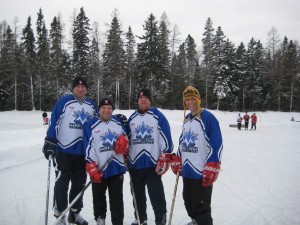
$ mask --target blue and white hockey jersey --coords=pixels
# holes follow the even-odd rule
[[[141,114],[136,110],[130,117],[128,121],[129,127],[130,146],[129,155],[129,167],[135,169],[141,169],[145,168],[156,167],[157,161],[161,153],[171,153],[173,149],[173,145],[169,123],[163,114],[162,114],[157,108],[153,107],[143,114]]]
[[[197,117],[190,118],[191,114],[187,114],[185,123],[183,125],[182,133],[179,140],[179,145],[178,154],[182,159],[183,170],[182,171],[182,176],[188,178],[197,179],[201,179],[205,164],[208,162],[220,162],[222,156],[223,142],[218,120],[207,110],[203,110],[200,114],[200,119]]]
[[[83,128],[86,123],[93,117],[98,113],[97,107],[95,103],[90,99],[86,98],[82,101],[77,100],[73,94],[69,94],[60,98],[55,105],[52,111],[50,123],[49,127],[47,131],[47,136],[51,138],[55,138],[58,142],[57,152],[60,152],[79,155],[84,155],[83,146]]]
[[[119,118],[113,115],[111,119],[107,121],[102,121],[99,117],[95,117],[85,125],[84,130],[84,138],[85,158],[87,162],[96,162],[99,170],[107,161],[111,156],[114,151],[114,146],[117,139],[121,134],[126,134],[126,129],[119,119]],[[113,160],[102,170],[104,173],[104,178],[106,178],[117,175],[122,174],[126,172],[123,155],[119,154],[114,156]]]

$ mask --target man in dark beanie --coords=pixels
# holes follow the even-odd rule
[[[114,108],[113,102],[108,98],[102,98],[99,103],[99,116],[95,117],[86,124],[84,128],[84,142],[86,165],[86,169],[92,181],[93,208],[94,212],[94,217],[97,222],[97,225],[105,225],[107,209],[107,201],[106,192],[108,191],[112,225],[123,225],[124,214],[123,191],[123,186],[124,174],[126,171],[123,154],[127,154],[128,150],[128,139],[126,133],[126,128],[116,115],[112,115]],[[116,154],[104,169],[100,171],[103,166],[110,158],[112,154]]]
[[[169,124],[165,116],[156,108],[151,106],[152,97],[150,89],[141,89],[138,93],[138,103],[139,109],[134,112],[130,117],[128,121],[129,127],[130,146],[128,160],[129,168],[129,172],[132,178],[133,191],[136,198],[135,212],[136,220],[131,225],[147,225],[146,195],[146,184],[147,186],[148,193],[154,212],[156,225],[166,225],[166,203],[163,184],[161,176],[168,170],[169,160],[173,147],[173,143],[171,137],[171,133]]]
[[[98,114],[98,109],[95,103],[91,99],[86,98],[87,88],[88,86],[85,78],[77,77],[72,81],[72,93],[64,96],[59,99],[52,110],[51,119],[43,149],[44,156],[49,160],[53,159],[53,164],[56,170],[56,179],[54,189],[54,213],[55,217],[59,217],[68,206],[68,202],[72,202],[86,184],[86,177],[85,162],[83,146],[83,128],[88,121],[93,117]],[[75,203],[70,210],[68,217],[68,222],[77,225],[87,225],[88,223],[79,214],[83,206],[82,195]],[[65,214],[57,224],[60,225],[67,225]],[[71,181],[70,192],[69,189],[69,184]]]
[[[148,98],[150,101],[151,102],[152,102],[152,98],[151,91],[148,89],[141,89],[138,94],[137,98],[137,102],[138,100],[140,97],[140,96],[144,96]]]
[[[82,85],[86,87],[87,90],[88,86],[86,79],[80,76],[79,76],[77,77],[73,80],[72,86],[72,90],[78,85]]]

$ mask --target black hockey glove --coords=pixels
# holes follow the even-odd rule
[[[124,125],[126,129],[126,133],[128,130],[128,124],[127,117],[125,115],[121,114],[116,114],[116,115]]]
[[[57,140],[53,138],[46,137],[44,143],[44,145],[42,150],[44,154],[46,159],[48,160],[50,155],[52,155],[52,157],[56,157],[55,156],[57,149]]]

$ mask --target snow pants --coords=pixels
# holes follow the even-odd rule
[[[211,216],[211,203],[212,189],[212,185],[208,187],[203,187],[202,184],[202,180],[200,179],[195,179],[183,178],[183,197],[186,210],[188,214],[191,218],[196,220],[198,225],[213,225],[213,220]]]
[[[241,130],[241,123],[237,123],[237,129],[240,130]]]
[[[86,183],[86,179],[87,177],[85,167],[85,160],[83,155],[75,155],[64,153],[58,152],[53,160],[53,164],[55,168],[56,179],[54,189],[54,205],[55,213],[58,214],[63,211],[68,207],[68,199],[70,204],[72,202],[84,187]],[[83,206],[83,194],[75,203],[71,209],[77,209],[77,212],[79,212]],[[69,184],[71,181],[71,187],[69,192]]]
[[[96,221],[98,217],[105,219],[107,210],[106,191],[108,189],[110,209],[111,213],[111,220],[113,225],[123,225],[124,214],[123,191],[123,184],[124,178],[123,174],[119,174],[121,175],[114,176],[107,178],[102,179],[101,183],[92,183],[93,202],[94,216]]]
[[[147,216],[146,209],[147,208],[146,201],[147,201],[146,196],[146,190],[145,186],[147,185],[148,194],[150,199],[151,204],[154,211],[156,225],[166,224],[166,214],[167,210],[166,207],[166,203],[164,189],[162,181],[161,176],[157,175],[154,168],[147,168],[145,169],[130,169],[130,172],[132,180],[133,187],[136,199],[139,217],[141,222],[147,220]]]

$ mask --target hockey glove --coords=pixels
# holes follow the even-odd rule
[[[161,154],[157,162],[156,171],[156,173],[159,175],[163,175],[166,171],[167,173],[167,171],[169,167],[169,163],[171,156],[171,154],[169,153],[164,153],[162,154]]]
[[[126,135],[123,134],[119,136],[115,144],[115,148],[114,149],[117,155],[118,154],[123,154],[128,148],[128,139]]]
[[[181,177],[182,173],[182,165],[181,158],[175,154],[173,153],[171,157],[171,162],[170,160],[171,168],[172,170],[175,175],[177,175],[177,171]]]
[[[44,141],[44,145],[42,150],[44,154],[46,159],[48,160],[50,155],[52,155],[52,157],[55,157],[57,149],[57,140],[54,138],[52,138],[46,137]]]
[[[122,122],[126,129],[126,132],[128,132],[128,121],[126,116],[122,114],[116,114],[116,115],[120,120]]]
[[[212,185],[212,183],[216,181],[221,168],[221,166],[220,168],[221,162],[208,162],[204,167],[203,177],[202,179],[202,183],[203,187],[207,187],[211,185]]]
[[[101,183],[101,180],[104,174],[104,173],[99,171],[96,162],[91,162],[93,163],[86,163],[86,170],[88,173],[92,182],[99,183]]]

